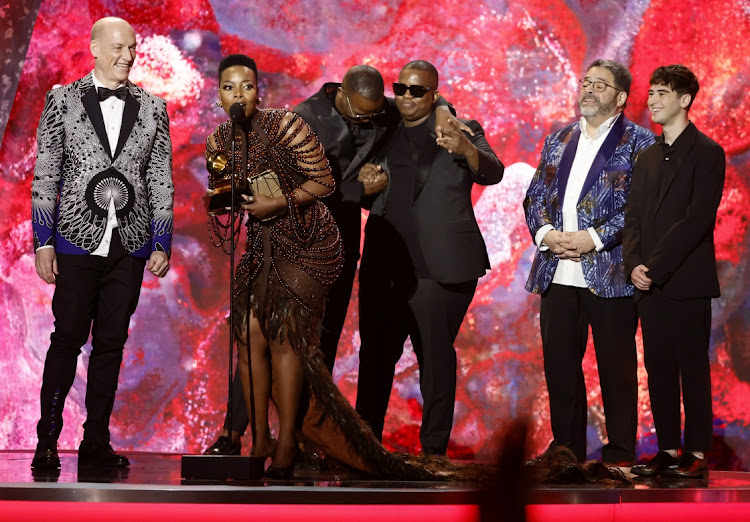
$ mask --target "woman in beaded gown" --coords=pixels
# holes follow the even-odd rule
[[[209,216],[209,227],[215,246],[222,246],[229,241],[231,226],[238,238],[245,210],[248,214],[246,247],[236,270],[234,298],[234,326],[238,345],[239,369],[253,433],[251,455],[273,459],[265,475],[275,478],[291,478],[297,447],[296,431],[300,424],[303,435],[331,456],[355,468],[386,478],[430,479],[436,476],[406,458],[390,453],[380,444],[335,385],[318,349],[321,324],[328,290],[342,269],[343,251],[338,229],[326,206],[319,200],[336,190],[322,146],[308,125],[296,114],[283,109],[258,109],[257,69],[253,60],[244,55],[230,55],[223,59],[219,68],[219,104],[229,115],[231,106],[240,103],[246,119],[235,139],[235,163],[246,160],[248,176],[272,170],[278,175],[280,190],[271,197],[258,194],[244,197],[241,211],[228,217]],[[217,151],[231,151],[232,123],[228,121],[218,126],[207,140],[206,158]],[[268,420],[268,405],[270,398],[276,404],[279,420],[278,442],[272,438]],[[211,177],[208,195],[214,194]],[[241,146],[243,132],[246,137],[246,147]]]

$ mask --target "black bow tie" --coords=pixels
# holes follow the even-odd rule
[[[111,96],[114,96],[122,100],[125,100],[127,96],[127,89],[124,85],[114,90],[109,89],[105,87],[98,87],[97,91],[98,95],[99,101],[103,101],[107,99]]]

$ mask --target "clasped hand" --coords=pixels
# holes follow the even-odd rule
[[[555,230],[551,230],[545,234],[542,242],[559,258],[579,262],[582,255],[595,250],[595,244],[591,235],[587,230],[582,230],[574,232],[562,232]]]
[[[385,189],[388,184],[388,175],[381,166],[371,163],[367,163],[361,168],[357,178],[364,186],[365,194],[370,195],[378,193]]]

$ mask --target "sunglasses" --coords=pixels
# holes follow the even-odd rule
[[[403,96],[408,90],[413,98],[420,98],[424,96],[431,88],[426,86],[414,85],[407,86],[407,85],[400,83],[393,83],[392,85],[394,94],[397,96]]]

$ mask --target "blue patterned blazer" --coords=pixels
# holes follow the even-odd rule
[[[129,82],[118,145],[115,151],[110,150],[97,93],[90,73],[84,78],[48,92],[37,132],[37,154],[32,189],[32,222],[35,249],[45,245],[54,246],[56,253],[86,255],[97,248],[105,232],[110,196],[114,199],[120,239],[127,252],[138,257],[147,257],[156,250],[170,254],[173,224],[172,152],[166,102]]]
[[[624,224],[624,209],[630,186],[633,166],[639,153],[655,141],[652,132],[629,121],[622,114],[615,122],[594,160],[583,186],[577,206],[579,230],[594,228],[605,247],[599,253],[595,250],[581,256],[584,277],[590,291],[596,295],[605,298],[631,296],[635,288],[628,283],[624,268],[622,252],[622,231]],[[563,230],[562,206],[566,188],[581,131],[577,122],[546,137],[539,165],[528,188],[524,204],[527,224],[533,240],[538,230],[544,225],[551,224],[557,230]],[[537,249],[526,286],[528,292],[543,293],[552,281],[559,260],[550,250],[542,251]]]

